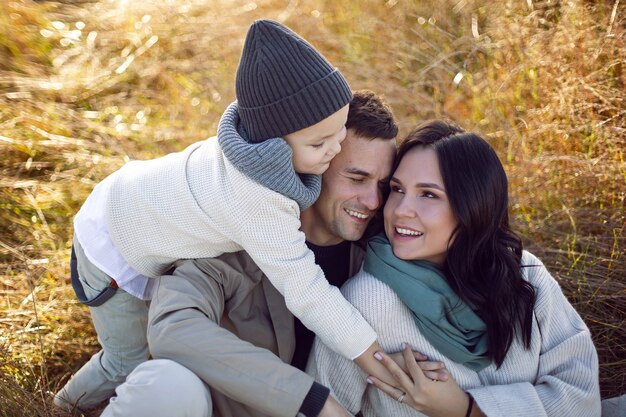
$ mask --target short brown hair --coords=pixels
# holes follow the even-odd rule
[[[353,98],[349,106],[349,111],[346,124],[346,129],[351,129],[358,135],[370,139],[378,138],[385,139],[395,139],[398,133],[398,127],[396,123],[391,109],[387,103],[381,97],[369,90],[360,90],[353,93]]]

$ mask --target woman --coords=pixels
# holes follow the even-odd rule
[[[404,345],[409,375],[402,371],[382,351],[375,355],[397,378],[396,388],[385,384],[373,377],[365,378],[355,365],[337,355],[317,340],[309,367],[320,383],[331,387],[338,399],[351,412],[369,416],[589,416],[600,415],[597,355],[586,325],[563,295],[559,286],[537,258],[522,249],[521,240],[509,229],[507,182],[506,174],[493,149],[481,138],[446,122],[431,121],[415,129],[400,146],[396,165],[390,184],[390,195],[384,209],[385,236],[380,235],[369,241],[363,269],[341,289],[378,333],[381,346],[386,351],[399,351]],[[428,356],[430,361],[442,361],[451,375],[446,381],[431,380],[419,370],[404,343]]]

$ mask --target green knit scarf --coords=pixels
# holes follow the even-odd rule
[[[467,303],[462,300],[449,286],[441,270],[436,264],[426,261],[404,261],[394,256],[390,243],[384,235],[377,235],[368,242],[363,269],[391,287],[412,312],[416,324],[423,336],[440,352],[448,358],[477,372],[488,366],[491,362],[487,355],[487,340],[486,325]]]

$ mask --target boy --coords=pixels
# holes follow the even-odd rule
[[[314,203],[320,191],[320,177],[339,150],[346,133],[345,124],[352,94],[343,76],[305,40],[279,23],[263,20],[254,23],[248,31],[236,79],[237,101],[228,107],[220,120],[217,137],[193,144],[183,151],[153,160],[128,163],[97,186],[76,216],[74,246],[77,267],[73,277],[73,285],[80,299],[91,307],[92,317],[103,349],[82,368],[55,397],[55,404],[67,408],[75,405],[88,410],[108,398],[134,367],[149,357],[145,333],[147,306],[143,300],[151,299],[151,278],[165,273],[177,259],[216,257],[223,253],[246,250],[285,298],[287,307],[329,346],[346,357],[354,359],[377,349],[376,334],[336,288],[329,285],[300,232],[299,212]]]

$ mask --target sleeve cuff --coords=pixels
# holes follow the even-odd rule
[[[330,389],[316,382],[314,382],[308,393],[304,399],[299,411],[307,417],[317,417],[320,413],[330,393]]]

